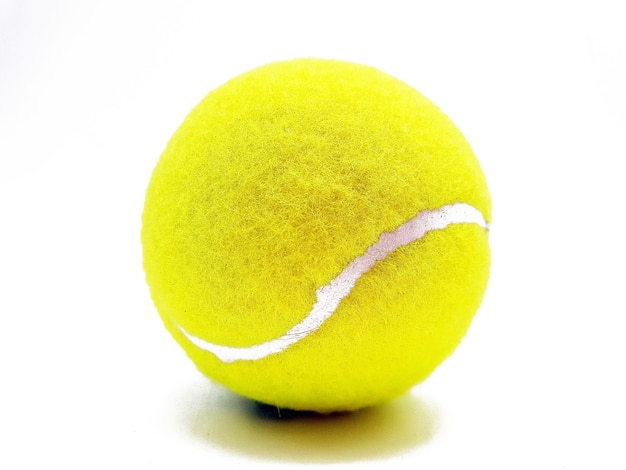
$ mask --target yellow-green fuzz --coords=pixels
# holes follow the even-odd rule
[[[458,346],[482,300],[489,273],[488,229],[473,223],[452,224],[395,250],[358,278],[352,290],[319,328],[283,350],[258,359],[226,362],[194,344],[184,332],[214,344],[238,347],[257,345],[279,338],[311,313],[319,287],[326,286],[385,233],[390,233],[422,211],[462,202],[472,206],[490,223],[491,204],[485,178],[469,144],[447,116],[421,94],[403,82],[369,66],[331,60],[303,59],[268,64],[239,76],[211,92],[194,108],[173,136],[155,168],[146,194],[142,232],[144,267],[152,298],[167,329],[204,374],[246,397],[279,407],[324,412],[359,409],[394,398],[424,379]]]

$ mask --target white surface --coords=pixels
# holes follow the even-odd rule
[[[396,463],[412,464],[412,468],[551,469],[625,469],[624,332],[626,308],[624,295],[623,162],[626,155],[626,39],[620,2],[436,2],[427,7],[418,2],[92,2],[0,0],[0,468],[298,468],[308,464],[387,468]],[[463,345],[432,377],[396,403],[354,415],[274,420],[201,377],[160,324],[142,277],[139,232],[144,190],[160,152],[187,112],[211,89],[239,73],[266,62],[302,56],[330,57],[372,64],[414,85],[450,115],[473,145],[488,178],[494,199],[492,276],[486,299]]]

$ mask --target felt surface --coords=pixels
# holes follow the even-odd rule
[[[310,313],[318,287],[325,285],[386,232],[390,232],[422,210],[462,201],[475,206],[489,222],[491,206],[485,179],[470,146],[448,117],[417,91],[400,81],[373,68],[339,61],[304,59],[266,65],[237,77],[209,94],[189,115],[171,139],[155,169],[146,195],[142,233],[145,271],[152,297],[166,326],[202,372],[243,395],[280,407],[326,411],[355,409],[395,397],[428,376],[457,347],[481,301],[489,274],[488,232],[474,224],[460,224],[427,234],[424,238],[397,250],[365,274],[322,327],[285,351],[259,360],[226,364],[190,343],[173,323],[210,342],[232,346],[254,345],[280,336]]]

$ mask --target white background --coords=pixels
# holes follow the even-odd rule
[[[64,1],[0,0],[0,468],[291,468],[325,466],[387,468],[404,462],[418,469],[626,469],[625,340],[624,159],[626,155],[626,53],[625,14],[619,1],[433,2],[304,2]],[[201,376],[163,328],[150,299],[141,268],[140,221],[145,187],[163,147],[186,114],[206,93],[233,76],[270,61],[309,56],[350,60],[375,66],[415,86],[450,115],[471,142],[488,178],[494,202],[492,277],[485,300],[461,348],[425,382],[394,403],[360,413],[323,418],[306,416],[275,420]]]

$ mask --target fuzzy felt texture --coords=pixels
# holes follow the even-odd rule
[[[423,210],[460,202],[471,204],[490,222],[491,204],[485,178],[468,143],[446,115],[413,88],[373,68],[341,61],[301,59],[270,64],[241,75],[212,92],[190,113],[170,141],[154,171],[146,195],[142,233],[144,267],[152,298],[167,328],[202,372],[244,396],[281,407],[325,412],[360,408],[393,398],[428,376],[459,345],[482,299],[489,272],[490,260],[486,229],[474,224],[454,224],[395,251],[362,276],[334,313],[317,331],[280,353],[257,360],[226,363],[191,343],[175,325],[209,342],[231,346],[249,346],[278,338],[308,315],[315,301],[317,288],[329,283],[352,261],[377,242],[383,232],[390,232]]]

